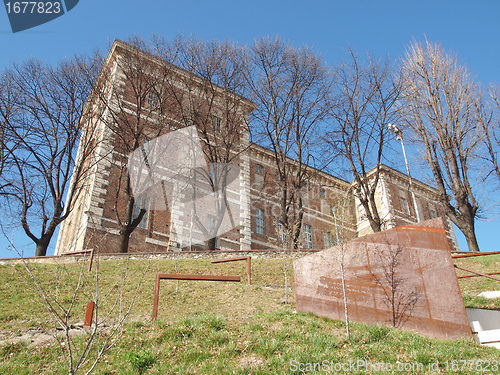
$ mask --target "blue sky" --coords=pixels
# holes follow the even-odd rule
[[[482,83],[500,82],[500,2],[496,0],[483,0],[477,1],[451,0],[387,1],[382,0],[278,1],[223,1],[114,0],[80,0],[79,4],[68,13],[52,21],[29,30],[13,34],[9,25],[6,11],[0,8],[0,69],[4,69],[14,61],[22,61],[31,56],[53,63],[75,53],[87,53],[96,48],[107,50],[114,39],[125,39],[134,33],[146,37],[155,32],[169,38],[181,33],[187,36],[193,34],[205,40],[229,38],[242,44],[250,44],[255,37],[279,34],[285,39],[297,45],[312,45],[332,66],[346,57],[346,48],[351,47],[360,53],[366,51],[377,57],[388,57],[394,61],[402,56],[407,45],[414,39],[421,40],[425,37],[431,41],[438,41],[447,49],[455,51]],[[500,220],[494,216],[488,221],[479,222],[477,230],[480,246],[483,251],[500,250],[496,244],[494,235],[500,224]],[[5,250],[5,241],[0,238],[0,257],[15,256],[12,252]],[[24,249],[25,255],[34,255],[34,245]],[[457,233],[462,251],[468,248]]]

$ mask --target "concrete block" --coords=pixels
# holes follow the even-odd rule
[[[478,294],[478,296],[482,296],[489,299],[500,298],[500,291],[485,291],[487,292],[482,292]]]
[[[477,332],[478,337],[482,345],[483,344],[492,343],[496,343],[500,344],[500,329],[495,329],[497,330],[493,330],[481,331]]]

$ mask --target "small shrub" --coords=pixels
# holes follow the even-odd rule
[[[199,322],[202,326],[207,326],[213,330],[218,331],[222,330],[226,327],[226,323],[224,319],[218,316],[212,315],[206,315],[198,318]]]
[[[385,340],[390,332],[391,330],[389,327],[381,325],[376,325],[372,326],[367,326],[367,330],[370,336],[370,341],[376,342],[378,341]]]
[[[154,355],[150,349],[146,349],[139,352],[131,352],[126,355],[125,360],[130,363],[132,368],[140,374],[142,374],[154,364],[155,360]]]

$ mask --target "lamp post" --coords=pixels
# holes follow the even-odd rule
[[[388,129],[393,132],[396,136],[396,139],[400,141],[402,146],[403,153],[406,167],[409,178],[409,188],[408,190],[412,197],[414,208],[416,214],[417,222],[420,222],[420,218],[416,200],[415,195],[413,189],[413,183],[409,168],[409,166],[406,154],[404,143],[403,141],[402,130],[397,127],[396,125],[392,124],[388,124]]]

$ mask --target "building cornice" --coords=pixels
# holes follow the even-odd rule
[[[403,182],[408,184],[409,180],[409,176],[395,169],[384,164],[380,164],[380,170],[382,174],[387,174],[398,179]],[[412,178],[413,187],[425,191],[434,195],[439,195],[439,191],[435,188],[424,183],[413,177]],[[376,172],[377,168],[373,166],[366,174],[366,178],[370,180]],[[351,186],[354,187],[358,184],[356,181],[351,182]]]
[[[331,187],[336,187],[332,185],[332,179],[340,187],[345,188],[349,188],[351,184],[348,182],[316,168],[308,165],[307,168],[314,171],[316,174],[315,178],[319,180],[319,181],[323,180],[324,184],[319,184]],[[256,156],[260,156],[260,159],[268,158],[271,162],[274,158],[274,154],[273,151],[265,147],[252,142],[250,144],[249,151]],[[288,157],[286,158],[290,163],[294,163],[297,161],[292,158]]]

